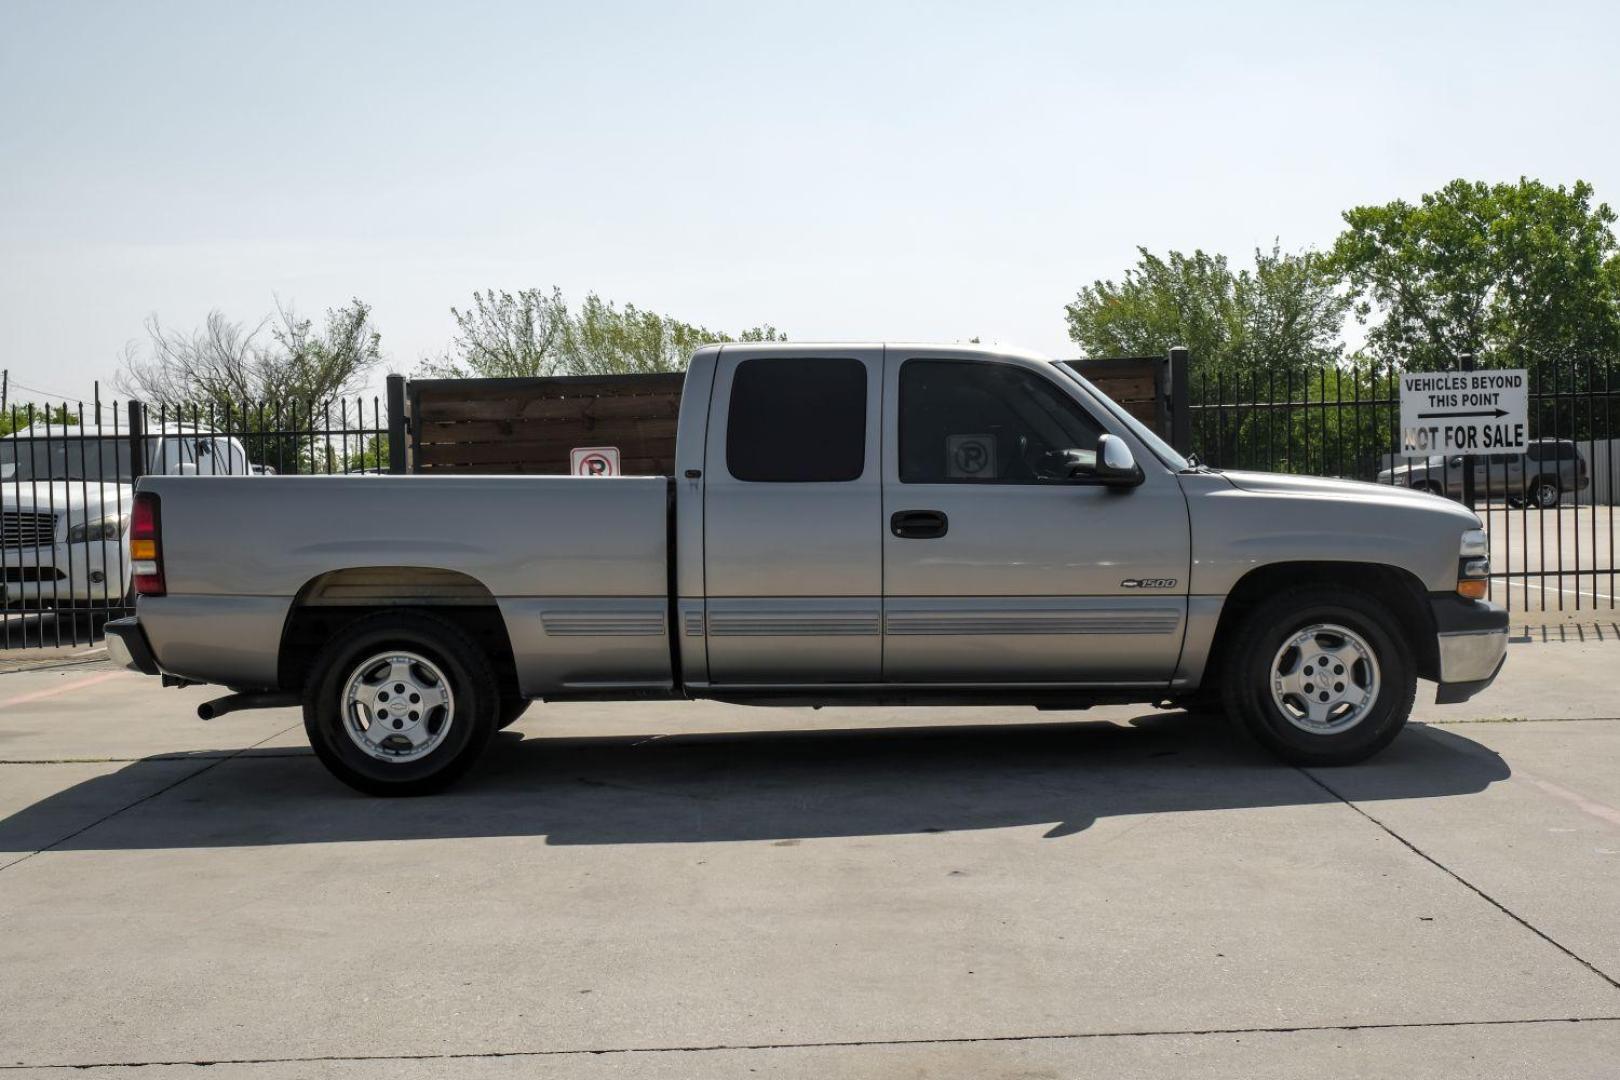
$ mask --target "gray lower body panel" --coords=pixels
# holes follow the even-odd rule
[[[739,684],[780,684],[879,681],[883,655],[881,631],[882,602],[877,597],[776,597],[742,598],[720,597],[707,600],[706,617],[709,674],[712,682]]]
[[[1170,681],[1182,644],[1186,602],[1182,596],[1141,597],[890,597],[884,611],[883,673],[885,682],[1002,684],[1011,682],[1060,683]]]
[[[1196,689],[1204,684],[1207,674],[1207,665],[1212,652],[1220,617],[1226,598],[1222,596],[1189,596],[1188,601],[1187,626],[1176,671],[1171,684],[1173,689]]]
[[[281,640],[291,602],[291,597],[186,595],[160,597],[141,597],[137,603],[137,617],[153,646],[155,658],[164,671],[190,680],[234,686],[276,687]]]
[[[669,604],[666,597],[621,598],[561,597],[545,598],[502,598],[498,602],[513,650],[520,690],[527,696],[538,697],[557,692],[613,688],[627,690],[668,689],[674,687],[668,631]]]

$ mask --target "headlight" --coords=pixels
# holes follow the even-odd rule
[[[1464,558],[1489,556],[1489,544],[1488,535],[1484,529],[1473,529],[1463,533],[1461,538],[1459,555]]]
[[[118,540],[122,536],[128,521],[127,517],[110,517],[78,524],[71,527],[68,533],[68,542],[78,542]]]

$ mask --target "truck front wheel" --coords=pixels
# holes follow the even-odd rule
[[[428,615],[383,613],[359,620],[336,637],[323,652],[328,659],[311,673],[304,696],[305,730],[321,762],[344,783],[372,795],[416,795],[438,791],[452,782],[478,758],[493,736],[499,703],[496,678],[485,653],[454,624]]]
[[[1392,615],[1374,598],[1342,588],[1306,587],[1287,591],[1255,607],[1240,625],[1223,686],[1228,714],[1252,737],[1288,762],[1305,765],[1340,765],[1363,761],[1388,745],[1405,725],[1414,702],[1416,675],[1410,652]]]

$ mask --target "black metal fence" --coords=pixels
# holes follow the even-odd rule
[[[1614,363],[1528,363],[1531,451],[1480,458],[1400,457],[1399,377],[1395,373],[1331,367],[1304,373],[1212,374],[1176,349],[1159,384],[1173,440],[1212,466],[1342,477],[1424,489],[1471,503],[1492,536],[1493,598],[1522,614],[1611,611],[1616,607],[1615,504],[1620,501],[1619,434]],[[91,645],[105,620],[127,612],[131,601],[127,527],[135,480],[148,473],[214,475],[405,472],[407,460],[405,380],[392,375],[385,394],[320,403],[214,403],[175,408],[124,402],[14,404],[0,411],[0,647]]]
[[[1620,479],[1616,476],[1619,402],[1613,362],[1529,362],[1529,451],[1466,458],[1451,456],[1401,457],[1399,374],[1334,367],[1304,373],[1223,375],[1208,372],[1189,389],[1190,432],[1186,447],[1212,467],[1320,475],[1412,487],[1468,503],[1484,521],[1492,543],[1492,599],[1521,614],[1612,611],[1616,605],[1615,503],[1620,500]]]
[[[399,395],[391,378],[388,399],[373,396],[318,403],[219,403],[175,408],[132,402],[10,404],[0,415],[0,649],[89,645],[99,639],[104,621],[128,612],[132,602],[127,531],[135,481],[142,475],[239,475],[403,472],[403,410],[389,407]]]

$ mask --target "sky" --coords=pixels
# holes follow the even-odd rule
[[[118,3],[0,0],[0,362],[16,385],[75,400],[109,384],[149,315],[188,329],[216,308],[251,325],[281,301],[312,317],[355,296],[373,305],[388,370],[408,372],[452,337],[450,310],[479,290],[558,286],[574,298],[591,291],[725,332],[770,322],[798,340],[966,340],[969,336],[1071,356],[1062,309],[1084,285],[1127,269],[1137,248],[1220,251],[1240,260],[1277,239],[1287,250],[1331,245],[1346,207],[1418,196],[1455,178],[1594,183],[1599,198],[1620,205],[1620,4],[1588,3],[930,3],[294,2]]]

